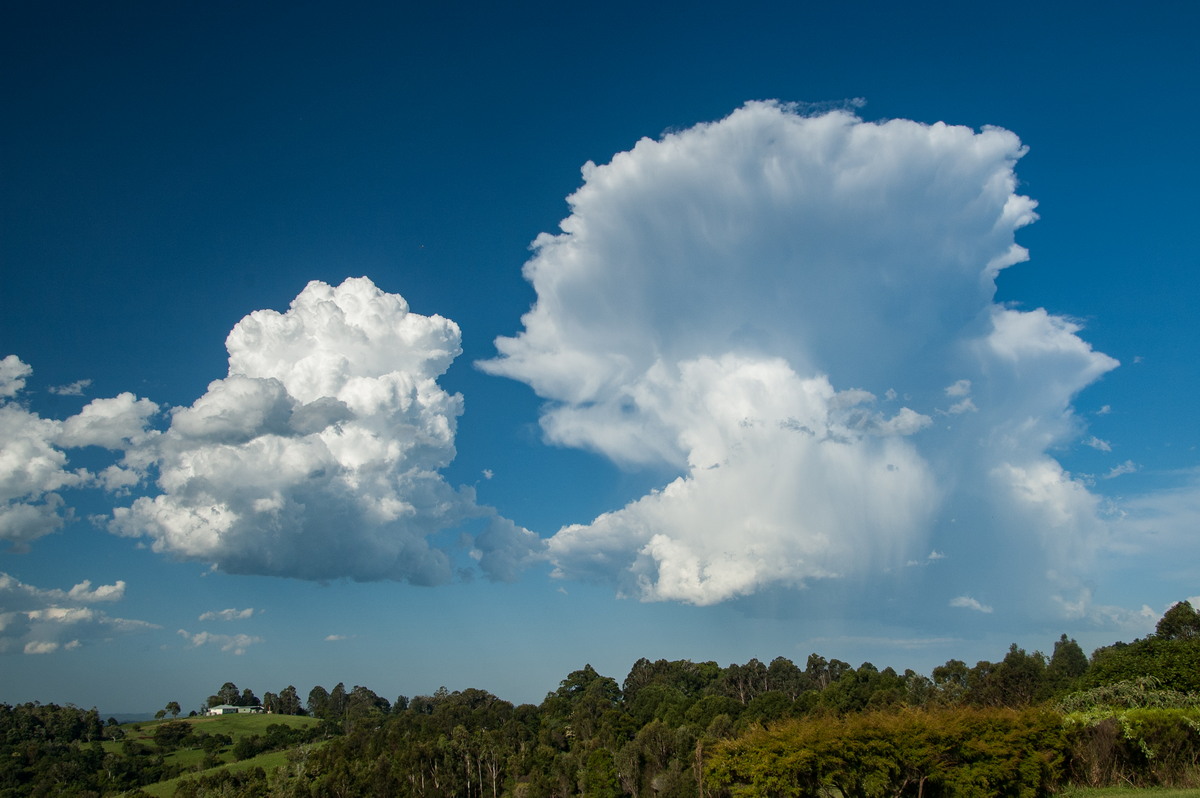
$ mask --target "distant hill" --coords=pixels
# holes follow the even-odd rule
[[[101,721],[106,722],[110,717],[115,719],[119,724],[149,721],[155,719],[155,712],[129,713],[130,712],[119,713],[107,713],[98,711]]]

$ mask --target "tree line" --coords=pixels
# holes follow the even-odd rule
[[[204,772],[183,781],[178,794],[318,797],[362,795],[454,798],[732,798],[744,796],[1032,796],[1049,794],[1066,784],[1099,785],[1122,783],[1200,787],[1200,613],[1183,601],[1164,614],[1152,636],[1086,653],[1064,634],[1047,654],[1011,646],[1001,659],[969,665],[953,658],[926,675],[810,655],[802,666],[784,657],[741,664],[639,659],[620,683],[587,665],[567,675],[539,704],[516,705],[476,688],[387,700],[364,686],[313,687],[302,705],[294,686],[263,695],[261,705],[281,714],[309,714],[321,719],[321,743],[290,748],[287,766],[274,771]],[[228,682],[209,699],[212,705],[256,698]]]

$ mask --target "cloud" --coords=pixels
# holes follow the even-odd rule
[[[945,388],[945,394],[950,397],[965,397],[970,395],[971,389],[971,381],[966,379],[960,379],[953,384]]]
[[[352,278],[335,287],[316,281],[309,283],[284,313],[260,309],[243,318],[228,335],[229,371],[190,406],[173,409],[168,430],[134,445],[127,457],[156,467],[158,495],[138,497],[130,507],[116,508],[110,529],[118,534],[150,537],[155,551],[215,564],[226,572],[285,576],[306,579],[402,580],[418,584],[446,583],[454,572],[447,552],[429,542],[432,535],[483,514],[469,489],[454,490],[438,472],[452,461],[457,420],[463,409],[462,397],[444,391],[436,382],[460,351],[460,329],[449,319],[412,313],[402,296],[382,292],[367,278]]]
[[[29,543],[60,528],[64,522],[64,501],[58,491],[87,482],[86,472],[73,472],[67,469],[67,455],[54,444],[61,430],[61,422],[43,418],[14,402],[0,400],[0,541],[6,541],[17,551],[27,550]],[[13,396],[24,386],[23,377],[32,371],[12,355],[0,362],[0,395]],[[7,371],[7,389],[4,382]]]
[[[50,387],[49,389],[50,393],[63,396],[82,396],[84,392],[92,383],[92,379],[82,379],[66,385]]]
[[[231,635],[213,634],[206,632],[190,633],[180,628],[177,633],[186,639],[192,648],[196,648],[209,645],[218,647],[222,651],[241,656],[252,645],[264,642],[261,637],[243,634]]]
[[[989,614],[993,612],[993,607],[981,603],[977,600],[969,596],[964,595],[955,598],[950,601],[951,607],[968,609],[982,613]]]
[[[204,613],[199,616],[198,620],[202,621],[211,621],[215,620],[226,621],[245,620],[251,618],[255,613],[254,608],[248,608],[241,610],[231,608],[218,611],[209,611]]]
[[[99,485],[111,490],[127,490],[141,479],[138,464],[124,460],[107,467],[98,475],[81,468],[69,469],[66,448],[96,446],[119,450],[142,444],[156,433],[147,430],[148,421],[159,411],[154,403],[127,393],[112,398],[93,400],[76,415],[63,421],[43,418],[15,401],[33,369],[11,354],[0,363],[0,541],[7,541],[14,551],[26,551],[32,541],[57,530],[74,515],[61,493],[66,489]]]
[[[547,544],[557,577],[608,580],[626,597],[711,604],[776,586],[807,586],[819,581],[923,577],[902,566],[933,548],[953,555],[958,573],[975,585],[1052,571],[1063,584],[1076,586],[1090,545],[1104,535],[1095,497],[1047,453],[1081,434],[1071,404],[1078,392],[1118,364],[1081,340],[1077,322],[1039,310],[1018,311],[993,302],[998,271],[1028,258],[1014,233],[1035,219],[1035,202],[1017,193],[1014,166],[1025,150],[1012,132],[895,120],[871,124],[843,111],[808,117],[778,103],[750,103],[721,121],[641,142],[604,165],[587,164],[559,234],[538,236],[523,273],[538,295],[517,336],[496,339],[498,357],[480,364],[483,371],[528,383],[545,402],[540,421],[547,442],[592,450],[627,468],[674,468],[678,477],[651,493],[589,521],[565,526]],[[1042,586],[1027,601],[1047,606],[1052,600]],[[951,523],[955,517],[980,519],[970,531]]]
[[[147,430],[148,421],[159,411],[158,405],[147,399],[139,399],[131,393],[125,392],[115,397],[93,400],[77,414],[65,420],[57,439],[59,446],[73,447],[98,446],[112,450],[124,450],[142,444],[156,433]]]
[[[1122,463],[1115,466],[1103,477],[1106,479],[1112,479],[1116,477],[1131,473],[1136,473],[1140,467],[1131,460],[1127,460]]]
[[[29,654],[47,654],[77,648],[87,643],[102,642],[118,635],[159,628],[144,621],[113,617],[89,605],[119,602],[124,596],[126,585],[123,580],[93,588],[90,580],[84,580],[66,591],[59,589],[41,589],[22,582],[6,573],[0,572],[0,653],[19,651]]]
[[[13,397],[23,390],[27,379],[32,374],[32,368],[23,362],[15,355],[10,354],[0,360],[0,398]]]
[[[1087,438],[1083,441],[1083,444],[1099,451],[1108,452],[1112,450],[1111,444],[1107,441],[1100,439],[1094,435]]]
[[[471,553],[478,562],[482,571],[493,581],[515,582],[521,572],[534,562],[545,561],[546,542],[534,533],[505,518],[495,517],[475,539],[475,547]]]

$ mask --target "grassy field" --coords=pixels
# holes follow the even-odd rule
[[[213,773],[219,770],[227,770],[233,772],[248,770],[260,767],[269,774],[276,768],[287,764],[287,751],[276,751],[262,754],[253,758],[220,766],[203,771],[205,773]],[[157,798],[169,798],[173,796],[178,783],[182,780],[199,775],[197,772],[186,773],[179,777],[149,785],[142,788],[146,793]]]
[[[195,733],[229,735],[235,745],[239,739],[252,735],[265,735],[268,727],[274,724],[280,724],[295,728],[305,728],[318,725],[321,721],[310,717],[264,714],[240,714],[177,719],[193,727]],[[195,769],[204,761],[205,752],[198,748],[182,748],[164,756],[166,763],[179,766],[189,771],[179,778],[156,783],[142,788],[149,794],[166,798],[172,795],[179,780],[196,774]],[[210,772],[219,769],[238,771],[262,767],[266,772],[286,763],[286,751],[269,752],[238,762],[232,761],[231,746],[226,746],[216,752],[223,765],[203,771]],[[127,737],[155,749],[154,736],[157,727],[172,720],[164,719],[160,721],[147,721],[121,725]],[[106,750],[117,752],[121,751],[122,741],[107,741],[102,744]]]
[[[1200,789],[1137,788],[1113,787],[1111,788],[1071,788],[1060,793],[1061,798],[1200,798]]]
[[[193,726],[196,732],[204,732],[210,734],[228,734],[236,741],[242,736],[265,733],[266,728],[273,724],[283,724],[294,728],[316,725],[321,721],[310,717],[267,714],[238,714],[207,717],[183,718],[178,719]],[[120,726],[129,737],[145,742],[152,742],[156,727],[173,719],[166,718],[160,721],[147,721]]]

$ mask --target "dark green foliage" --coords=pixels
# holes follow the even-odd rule
[[[1200,638],[1188,632],[1195,611],[1182,604],[1171,608],[1152,637],[1098,650],[1089,664],[1076,642],[1062,635],[1049,657],[1013,645],[999,662],[950,660],[927,676],[810,655],[803,670],[786,658],[740,664],[639,659],[621,685],[588,665],[571,673],[538,705],[515,706],[484,690],[469,689],[388,701],[364,686],[313,687],[306,704],[321,724],[297,730],[278,723],[239,738],[204,733],[201,726],[174,720],[131,732],[115,752],[99,744],[123,731],[73,707],[0,707],[0,796],[114,795],[179,774],[161,754],[179,746],[204,752],[199,768],[213,768],[223,757],[245,760],[271,750],[287,749],[287,765],[275,771],[203,772],[181,784],[178,794],[296,798],[372,795],[406,798],[716,798],[750,796],[922,796],[1038,796],[1070,784],[1200,785]],[[263,695],[273,713],[303,714],[296,689]],[[228,682],[209,702],[241,703],[258,699]]]
[[[157,746],[164,751],[172,751],[184,744],[191,737],[192,725],[183,721],[170,721],[159,725],[155,728],[154,739]]]
[[[237,705],[241,697],[235,684],[231,682],[226,682],[215,694],[208,697],[206,706],[211,707],[225,704],[232,705]]]
[[[225,770],[219,770],[190,779],[181,780],[174,794],[178,798],[207,798],[211,796],[230,796],[234,795],[245,798],[256,798],[269,795],[268,778],[262,767],[251,770],[236,772]]]
[[[28,703],[14,706],[0,703],[0,798],[19,798],[68,795],[110,795],[174,776],[178,771],[164,765],[162,758],[152,753],[149,748],[126,741],[122,755],[106,753],[100,742],[104,731],[96,711],[52,704]]]
[[[1083,687],[1091,687],[1118,682],[1135,680],[1142,677],[1154,677],[1164,688],[1185,692],[1200,692],[1200,637],[1182,637],[1166,638],[1155,635],[1127,644],[1119,644],[1099,649],[1093,653],[1091,666],[1080,682]]]
[[[1200,612],[1193,608],[1190,602],[1186,600],[1175,604],[1163,615],[1156,626],[1155,636],[1164,640],[1195,639],[1200,638]]]
[[[1013,643],[1003,660],[998,663],[980,662],[969,673],[967,683],[967,697],[970,702],[979,706],[1010,707],[1016,708],[1028,706],[1046,697],[1049,691],[1046,658],[1038,651],[1030,655]]]

